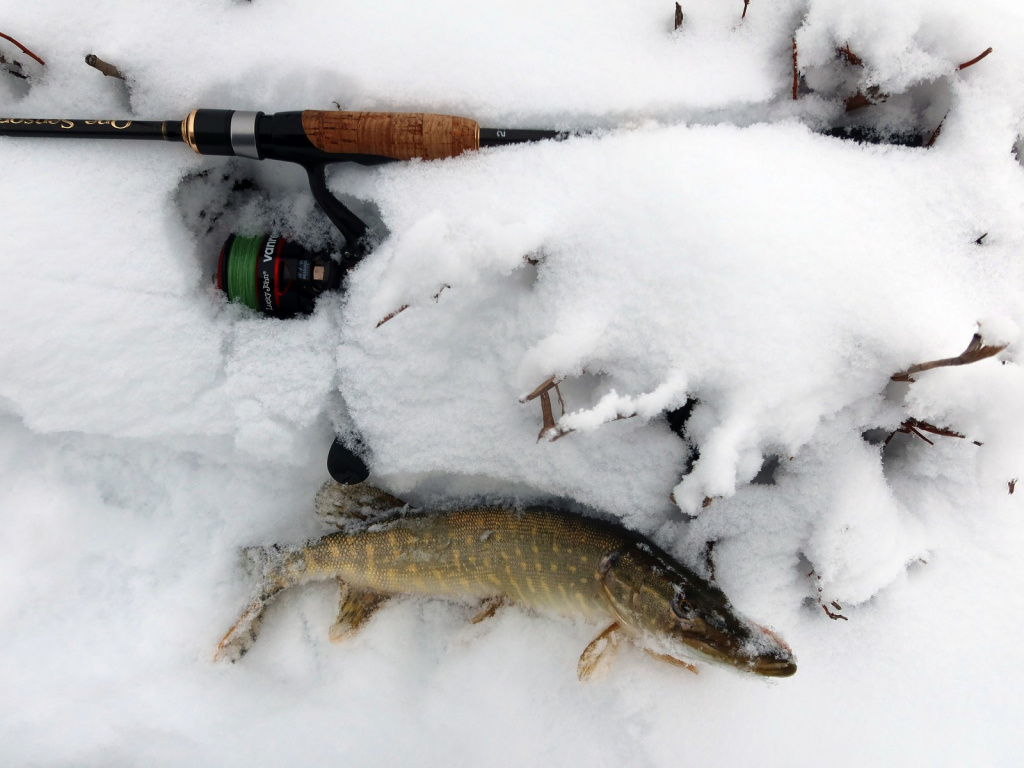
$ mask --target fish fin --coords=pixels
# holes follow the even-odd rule
[[[262,625],[264,613],[268,605],[277,594],[293,582],[287,568],[288,559],[292,555],[279,547],[254,546],[245,548],[241,552],[242,563],[250,577],[257,577],[262,584],[257,597],[253,599],[218,644],[214,657],[215,662],[226,660],[234,663],[247,653],[255,642]]]
[[[399,499],[383,491],[365,483],[350,485],[341,484],[331,480],[323,485],[317,493],[314,501],[316,514],[327,522],[337,522],[366,521],[403,508],[408,505]]]
[[[694,665],[666,654],[662,654],[645,648],[644,651],[653,658],[663,661],[676,666],[684,668],[695,674],[699,674],[699,669]]]
[[[583,682],[600,679],[607,675],[618,649],[618,646],[625,634],[617,621],[599,634],[585,649],[580,657],[577,668],[578,679]]]
[[[339,642],[353,635],[391,596],[370,590],[354,588],[338,579],[340,590],[338,617],[329,630],[329,638],[331,642]]]
[[[472,618],[471,623],[476,624],[494,616],[497,611],[503,606],[511,602],[504,596],[495,596],[497,597],[486,598],[481,604],[478,613]]]
[[[255,642],[262,625],[263,617],[266,607],[266,601],[258,598],[248,606],[218,644],[214,657],[214,663],[226,660],[234,663],[247,653]]]

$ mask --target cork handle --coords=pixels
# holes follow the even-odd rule
[[[379,156],[396,160],[425,159],[438,159],[455,156],[467,150],[479,149],[479,124],[467,118],[435,114],[322,111],[307,110],[302,113],[302,126],[307,137],[316,148],[332,154],[355,154]]]

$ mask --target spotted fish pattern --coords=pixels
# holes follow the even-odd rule
[[[449,510],[409,510],[401,501],[369,485],[351,486],[328,483],[317,497],[318,512],[327,519],[334,519],[340,530],[299,547],[258,549],[253,557],[264,570],[260,592],[218,646],[217,658],[238,660],[255,642],[265,605],[284,588],[312,581],[336,579],[341,587],[339,615],[329,634],[336,641],[352,634],[393,595],[419,595],[481,602],[481,619],[506,602],[608,625],[583,653],[577,672],[583,680],[606,668],[611,655],[623,639],[631,640],[658,658],[695,670],[691,662],[709,657],[762,675],[786,676],[796,671],[792,653],[776,634],[739,616],[718,588],[638,534],[613,523],[549,508],[516,509],[483,507]]]

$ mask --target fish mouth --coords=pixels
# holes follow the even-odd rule
[[[789,677],[795,674],[797,668],[796,661],[783,659],[758,659],[750,670],[756,674],[768,677]]]
[[[790,677],[796,673],[797,665],[790,649],[775,633],[761,627],[757,627],[762,637],[745,641],[741,641],[728,635],[712,638],[710,634],[701,637],[684,635],[680,639],[691,649],[707,659],[727,664],[736,668],[764,677]]]

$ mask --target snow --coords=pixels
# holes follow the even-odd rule
[[[321,300],[313,317],[277,322],[224,303],[209,284],[218,249],[229,232],[286,231],[316,248],[339,243],[295,167],[195,155],[180,145],[0,139],[3,289],[0,328],[0,758],[5,765],[323,764],[522,765],[1015,765],[1021,748],[1024,485],[1024,390],[1018,347],[1024,322],[1024,167],[1012,151],[1024,133],[1024,13],[1013,3],[752,0],[741,23],[742,3],[684,3],[684,27],[672,31],[672,2],[330,3],[314,0],[139,4],[5,1],[0,26],[47,61],[40,67],[0,39],[0,54],[24,61],[29,82],[0,71],[0,112],[9,117],[180,118],[193,108],[422,110],[467,115],[490,127],[549,127],[590,132],[561,141],[488,150],[447,161],[332,170],[329,186],[376,225],[381,240],[338,295]],[[415,504],[554,503],[619,519],[698,568],[710,541],[717,582],[744,614],[775,629],[796,651],[798,674],[772,683],[705,664],[697,678],[625,648],[602,683],[576,682],[577,655],[602,628],[509,610],[473,627],[464,606],[396,599],[351,641],[327,642],[337,596],[324,584],[294,589],[271,608],[256,647],[237,665],[213,665],[212,652],[250,593],[238,551],[248,545],[299,542],[322,532],[311,506],[335,431],[362,436],[375,483]],[[540,403],[519,400],[554,374],[565,402],[564,437],[538,440]],[[992,359],[889,381],[912,364],[959,355],[975,333],[1008,348]],[[932,148],[860,144],[823,135],[832,126],[929,139],[943,122]],[[895,433],[908,417],[960,432],[965,438]],[[662,415],[696,397],[684,444]],[[874,86],[889,99],[847,114],[844,99]],[[118,65],[127,86],[84,65],[87,52]],[[799,99],[791,100],[793,38],[801,74]],[[956,68],[992,45],[992,55],[962,72]],[[864,64],[846,63],[835,50],[848,44]]]

